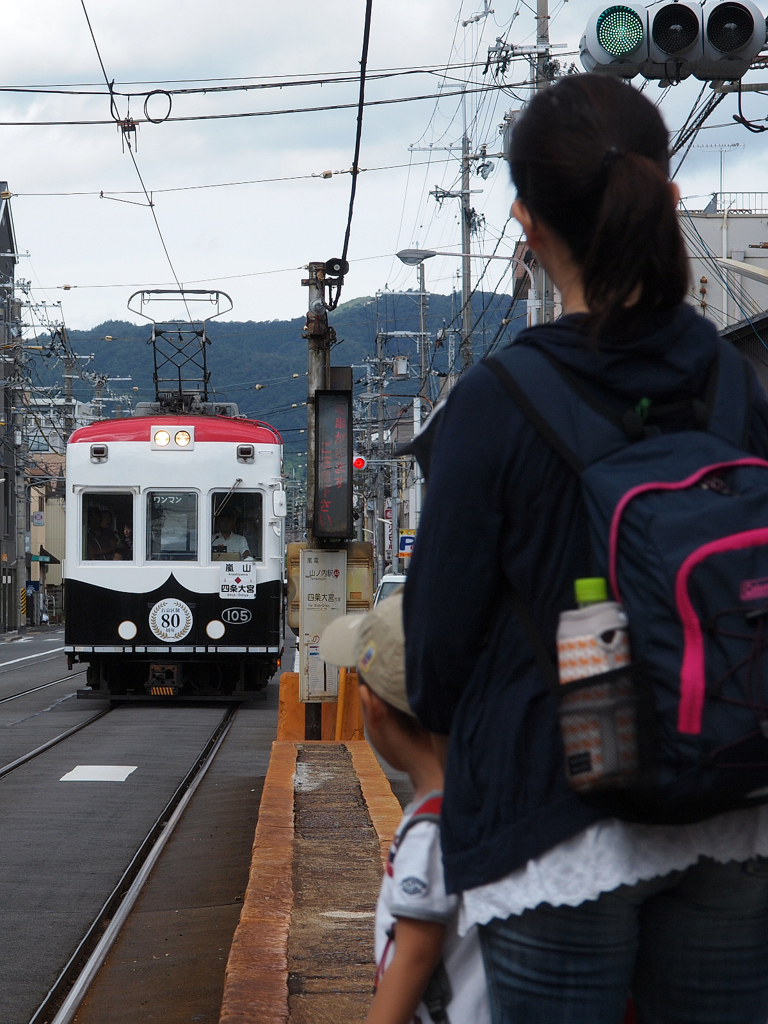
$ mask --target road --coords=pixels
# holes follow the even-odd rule
[[[107,714],[0,779],[0,899],[4,926],[0,933],[0,1021],[4,1024],[27,1024],[62,970],[143,840],[194,762],[226,710],[223,705],[125,705],[112,708],[106,701],[76,701],[75,692],[84,677],[66,671],[61,630],[0,644],[0,767],[105,710]],[[207,797],[196,795],[186,815],[200,829],[231,828],[245,879],[261,786],[255,780],[264,776],[276,723],[276,680],[269,699],[244,706],[214,765],[238,798],[228,819],[209,784]],[[222,898],[222,879],[216,872],[204,874],[200,860],[181,854],[181,875],[195,888],[200,905],[218,905]],[[226,885],[227,925],[235,926],[244,882],[232,893]],[[214,957],[222,978],[227,951]],[[178,892],[172,899],[186,907],[190,893]],[[124,992],[142,1021],[138,997]],[[212,941],[223,942],[219,929]]]

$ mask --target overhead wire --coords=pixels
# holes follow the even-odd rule
[[[330,310],[336,309],[340,298],[344,273],[343,265],[347,257],[349,245],[359,170],[359,160],[362,137],[363,118],[365,103],[365,86],[373,0],[366,0],[366,6],[361,57],[360,63],[359,92],[354,152],[351,170],[351,185],[348,215],[341,258],[342,268],[333,299],[329,294],[329,301],[326,308]]]
[[[315,106],[278,109],[262,111],[248,111],[231,113],[176,116],[167,116],[162,123],[178,123],[204,121],[227,120],[246,118],[279,116],[291,114],[314,113],[358,108],[358,103],[339,103]],[[461,96],[467,93],[498,91],[501,87],[497,85],[490,85],[468,90],[463,89],[445,93],[424,94],[378,100],[365,100],[363,107],[382,106],[455,96]],[[0,126],[7,127],[74,126],[100,126],[113,124],[114,120],[96,119],[64,120],[56,119],[48,120],[0,121]],[[135,124],[158,123],[148,118],[134,117],[130,120]]]
[[[152,195],[198,190],[224,188],[269,183],[278,183],[298,180],[325,179],[327,172],[316,172],[302,175],[294,175],[237,181],[152,189]],[[81,197],[96,196],[106,198],[127,195],[143,195],[143,190],[113,190],[103,189],[99,190],[59,192],[12,192],[13,197]],[[367,168],[358,168],[359,174],[407,168],[410,172],[411,166],[428,166],[428,161],[415,163],[406,163]],[[352,173],[349,168],[329,172],[334,176]],[[431,161],[431,163],[448,163],[450,158]]]
[[[113,83],[109,80],[85,4],[85,0],[81,0],[81,4],[106,84],[110,92],[110,111],[114,121],[123,129],[123,139],[127,148],[145,196],[164,252],[170,269],[177,287],[182,294],[182,300],[188,316],[191,320],[191,314],[178,276],[172,260],[157,217],[152,199],[146,187],[135,157],[130,137],[130,130],[125,130],[125,124],[121,121],[113,96]],[[136,123],[129,119],[132,125]]]
[[[359,70],[354,72],[331,72],[322,77],[319,73],[311,77],[289,76],[271,76],[265,75],[207,79],[186,79],[124,82],[120,86],[137,85],[147,85],[153,87],[146,91],[126,92],[121,88],[113,88],[114,95],[136,99],[158,91],[175,95],[198,93],[204,94],[249,89],[272,88],[281,89],[294,86],[306,86],[350,83],[359,81]],[[99,89],[99,83],[60,83],[16,86],[0,86],[0,92],[64,95],[106,95],[100,91],[81,91]],[[421,74],[444,75],[448,70],[457,71],[467,68],[464,64],[445,65],[441,63],[436,65],[424,65],[377,69],[367,73],[368,80]],[[182,84],[189,82],[202,83],[190,89],[158,89],[159,86]],[[223,82],[254,83],[220,87],[212,87],[206,83]]]

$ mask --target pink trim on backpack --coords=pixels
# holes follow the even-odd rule
[[[685,560],[678,571],[675,587],[675,599],[684,630],[684,654],[680,680],[680,701],[678,713],[678,731],[686,734],[697,735],[701,733],[703,707],[705,694],[704,644],[701,624],[690,599],[688,588],[689,577],[696,566],[712,555],[768,543],[768,527],[731,535],[702,546],[691,553]]]
[[[681,481],[671,482],[651,482],[640,485],[627,491],[617,505],[613,515],[609,536],[609,578],[615,601],[621,601],[617,580],[617,549],[621,518],[629,502],[642,493],[654,490],[681,490],[692,486],[705,476],[720,469],[751,465],[768,468],[768,461],[753,457],[714,464],[700,469],[690,476]]]

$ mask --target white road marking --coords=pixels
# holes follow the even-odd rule
[[[64,775],[59,781],[112,781],[123,782],[130,774],[136,770],[137,766],[101,765],[79,765]]]
[[[35,654],[7,661],[0,662],[0,668],[20,662],[32,659],[38,657],[47,656],[53,653],[65,650],[64,646],[59,646],[61,647],[54,648]]]

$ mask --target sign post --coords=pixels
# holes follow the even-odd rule
[[[301,551],[301,581],[300,602],[301,606],[300,647],[300,701],[305,702],[336,701],[338,691],[338,669],[324,664],[319,653],[320,638],[325,628],[336,618],[346,613],[347,588],[346,571],[347,558],[346,551],[329,551],[318,549],[306,549]]]

